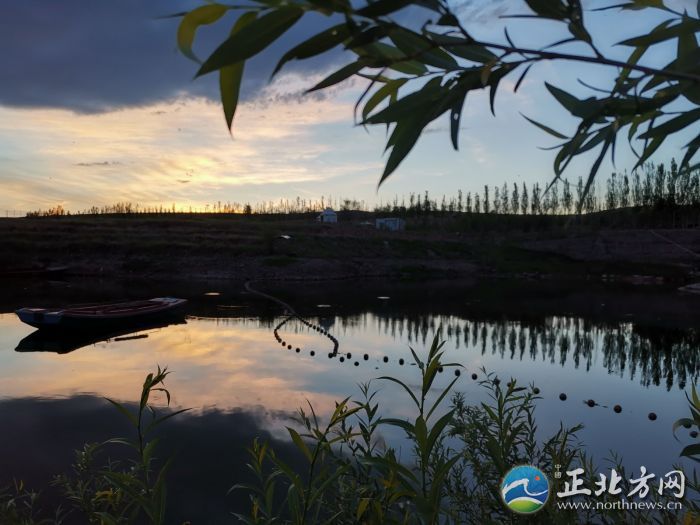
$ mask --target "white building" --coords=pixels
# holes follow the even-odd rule
[[[381,230],[399,231],[405,229],[405,220],[398,218],[380,218],[375,220],[375,225],[376,229]]]
[[[326,208],[322,213],[317,216],[317,221],[325,223],[337,223],[337,213],[330,208]]]

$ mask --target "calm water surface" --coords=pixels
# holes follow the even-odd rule
[[[696,381],[700,369],[699,336],[694,326],[700,300],[663,290],[564,288],[554,284],[515,285],[498,283],[382,284],[259,285],[290,302],[305,319],[328,330],[339,342],[339,355],[328,357],[334,346],[328,339],[293,319],[280,329],[281,337],[294,347],[289,351],[274,340],[272,329],[286,317],[279,306],[243,292],[241,284],[160,284],[149,291],[142,283],[72,283],[14,286],[5,297],[0,316],[0,416],[7,430],[0,438],[0,484],[18,476],[40,484],[67,467],[71,449],[127,431],[101,397],[129,401],[137,398],[144,374],[161,364],[174,371],[168,382],[174,407],[191,407],[195,410],[173,422],[167,433],[169,449],[181,457],[173,474],[174,513],[201,523],[216,522],[244,502],[235,496],[225,498],[226,490],[240,478],[245,460],[243,449],[256,434],[274,440],[283,453],[290,453],[284,430],[295,410],[309,400],[321,413],[330,409],[334,401],[358,392],[356,384],[389,374],[416,385],[419,371],[410,362],[409,346],[423,352],[438,328],[446,342],[446,359],[464,365],[456,388],[474,402],[485,399],[484,390],[471,376],[485,377],[482,368],[500,377],[538,386],[543,394],[536,413],[542,437],[552,434],[559,425],[585,424],[580,438],[601,465],[611,449],[620,453],[631,470],[645,464],[650,471],[666,472],[676,462],[682,445],[670,433],[673,420],[687,415],[685,392]],[[168,294],[190,298],[186,322],[97,341],[64,354],[38,350],[37,343],[21,342],[34,331],[17,320],[11,310],[22,305],[53,304]],[[397,417],[412,415],[405,399],[393,386],[374,380],[385,415]],[[439,376],[437,387],[444,386],[455,377],[452,369]],[[389,433],[384,438],[402,448],[402,436]],[[68,350],[48,341],[41,348]],[[583,401],[593,398],[599,405],[590,409]],[[623,407],[622,414],[613,413],[615,403]],[[655,412],[659,419],[650,422],[648,412]],[[681,443],[690,439],[681,431]],[[563,391],[569,400],[558,400]]]

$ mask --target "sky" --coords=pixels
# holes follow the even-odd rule
[[[120,202],[200,207],[217,202],[253,203],[300,197],[310,200],[326,197],[358,199],[372,204],[428,190],[433,197],[483,189],[484,184],[548,182],[551,178],[554,152],[540,149],[554,144],[551,138],[524,120],[523,113],[568,134],[576,125],[543,88],[545,80],[580,95],[591,95],[575,79],[604,87],[611,73],[597,66],[551,63],[537,65],[516,94],[512,91],[515,79],[505,79],[497,96],[495,117],[491,115],[485,95],[469,95],[463,116],[459,151],[452,150],[446,117],[433,123],[404,163],[378,190],[377,186],[384,164],[385,129],[379,127],[366,129],[353,124],[353,105],[364,85],[352,80],[327,92],[304,96],[304,90],[349,60],[340,50],[310,61],[292,62],[272,83],[268,79],[280,53],[329,24],[320,16],[299,22],[281,41],[247,64],[242,96],[231,136],[225,126],[215,75],[193,79],[198,65],[178,53],[176,42],[177,20],[163,16],[202,4],[196,0],[25,0],[4,5],[0,28],[0,70],[4,73],[0,86],[0,216],[60,205],[74,211]],[[566,36],[566,30],[557,23],[504,20],[501,15],[529,12],[521,0],[465,0],[456,8],[469,30],[481,38],[500,39],[505,23],[517,44],[530,47],[547,44]],[[585,13],[595,37],[612,57],[625,58],[625,49],[612,45],[625,38],[644,33],[667,17],[657,10],[629,13]],[[223,39],[235,18],[199,33],[194,51],[204,58]],[[668,141],[655,157],[660,163],[679,156],[691,130]],[[607,160],[600,173],[632,168],[634,157],[624,145],[618,152],[615,167]],[[664,66],[675,50],[667,46],[644,57],[651,65]],[[572,181],[587,173],[591,156],[573,162],[566,174]],[[669,0],[669,4],[695,13],[695,0]],[[601,0],[583,2],[587,10],[612,3]],[[402,13],[402,21],[415,24],[417,12]]]

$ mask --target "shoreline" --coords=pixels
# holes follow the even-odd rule
[[[585,230],[569,228],[563,230],[532,232],[462,232],[436,227],[427,230],[416,228],[397,232],[381,231],[351,223],[328,225],[301,219],[276,219],[169,216],[165,217],[82,217],[18,219],[0,221],[0,234],[5,248],[0,254],[0,277],[7,272],[6,281],[16,269],[64,266],[71,276],[123,278],[174,278],[230,280],[285,280],[301,282],[331,280],[398,278],[468,278],[472,277],[538,279],[621,280],[635,284],[675,283],[679,286],[700,280],[700,229],[652,230]]]

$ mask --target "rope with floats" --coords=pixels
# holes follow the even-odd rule
[[[301,353],[301,348],[292,345],[280,336],[279,331],[291,320],[296,319],[309,328],[327,337],[334,345],[333,351],[328,354],[329,359],[339,356],[339,362],[351,361],[352,353],[339,354],[338,350],[339,344],[337,339],[321,326],[313,324],[299,315],[292,306],[278,298],[255,289],[251,285],[251,281],[247,281],[244,285],[246,291],[277,303],[285,309],[286,317],[273,329],[273,334],[277,342],[283,347],[290,350],[295,349],[296,353]],[[591,398],[582,402],[592,408],[596,407],[609,408],[609,406],[600,404]],[[657,413],[650,412],[646,417],[651,421],[657,421]],[[615,413],[620,414],[623,410],[621,405],[617,404],[612,407]],[[567,394],[562,392],[558,397],[561,402],[569,400]],[[537,387],[533,387],[533,393],[538,396],[542,391]],[[476,373],[471,373],[471,379],[475,381],[480,378]],[[398,364],[402,367],[405,363],[404,358],[398,358]],[[362,357],[362,361],[369,361],[369,355],[365,353]],[[383,356],[382,363],[389,364],[388,356]],[[461,370],[455,369],[454,376],[461,376]],[[492,380],[496,385],[500,384],[500,379],[496,377]],[[353,364],[357,367],[360,365],[360,360],[355,360]],[[317,353],[312,349],[309,356],[314,357]],[[440,367],[437,372],[444,373],[444,368]],[[693,436],[691,432],[691,437],[696,438],[697,434]]]
[[[291,305],[280,299],[269,294],[259,291],[252,287],[251,281],[247,281],[243,286],[248,292],[262,297],[277,303],[285,309],[286,318],[273,329],[273,334],[277,342],[291,350],[293,346],[281,338],[279,331],[286,323],[293,319],[297,319],[303,324],[312,330],[317,332],[326,337],[333,343],[333,350],[329,354],[329,358],[338,355],[339,343],[337,339],[321,326],[311,323],[299,315]],[[301,349],[296,346],[296,352],[300,353]],[[311,355],[315,356],[315,351],[311,350]]]

